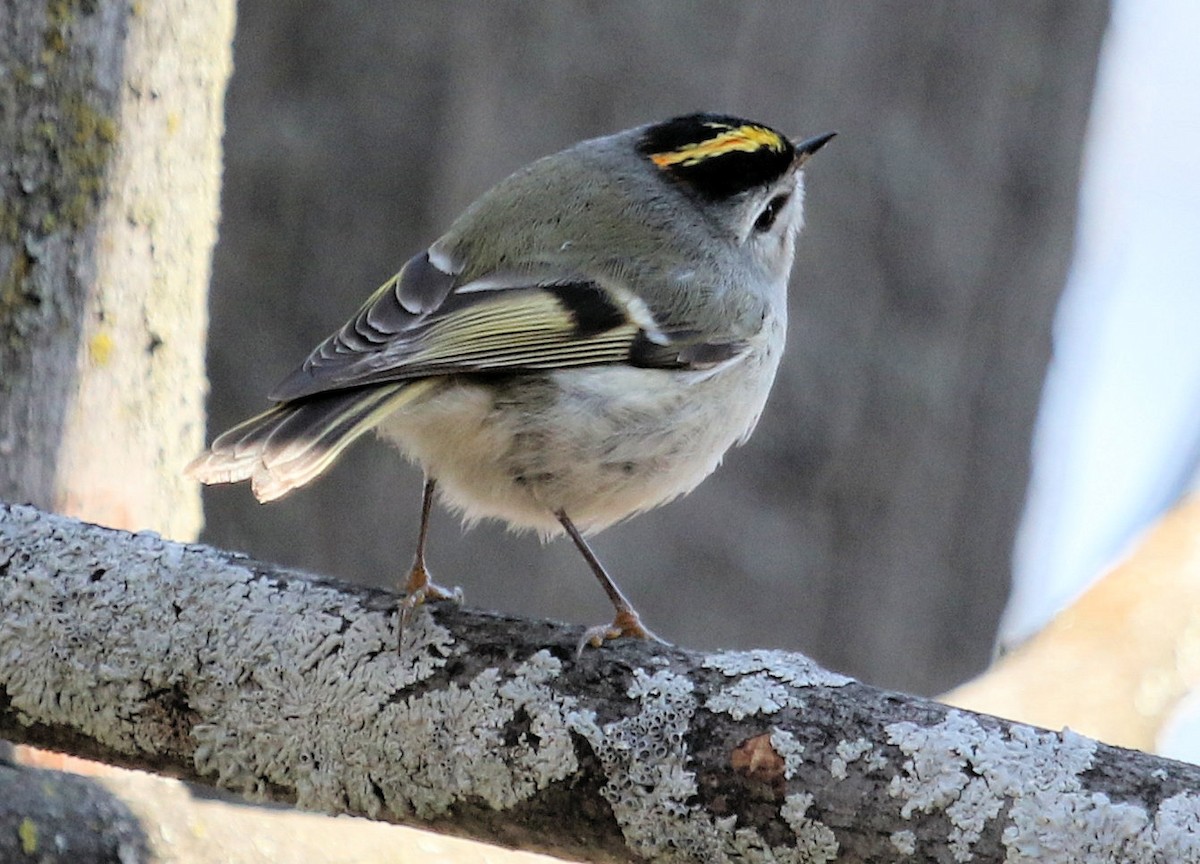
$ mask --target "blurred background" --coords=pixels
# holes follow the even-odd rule
[[[1116,3],[1104,43],[1087,140],[1074,260],[1054,324],[1054,356],[1049,368],[1033,448],[1034,460],[1028,501],[1015,548],[1013,594],[1002,625],[1002,640],[1010,645],[1030,635],[1102,571],[1125,554],[1149,523],[1200,483],[1200,177],[1193,144],[1200,135],[1200,56],[1200,6],[1188,0],[1126,0]]]
[[[935,694],[986,666],[1009,591],[1014,543],[1028,485],[1031,441],[1051,345],[1052,320],[1072,259],[1083,145],[1109,7],[1096,0],[1005,3],[607,3],[423,2],[392,4],[294,1],[240,4],[227,118],[223,216],[214,267],[209,355],[211,434],[265,408],[264,394],[410,256],[436,237],[465,205],[511,170],[580,139],[700,109],[744,115],[797,135],[840,132],[808,169],[807,223],[792,281],[789,347],[770,402],[755,437],[691,496],[598,535],[594,546],[656,633],[691,648],[777,647],[807,652],[823,663],[877,685]],[[420,501],[421,474],[372,439],[358,445],[325,478],[271,506],[258,506],[244,485],[206,491],[207,542],[359,582],[393,586],[411,563]],[[429,562],[437,580],[464,588],[467,604],[586,624],[608,621],[612,610],[576,551],[562,539],[547,546],[487,524],[464,534],[454,519],[440,512],[433,521]]]

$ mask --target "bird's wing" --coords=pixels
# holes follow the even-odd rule
[[[494,274],[465,282],[436,264],[426,251],[412,258],[396,275],[377,290],[343,328],[320,344],[307,359],[269,395],[275,401],[286,401],[328,391],[449,374],[532,371],[621,362],[657,368],[704,369],[728,360],[745,350],[745,341],[704,336],[694,331],[660,327],[647,305],[627,288],[611,282],[555,272],[550,269]]]

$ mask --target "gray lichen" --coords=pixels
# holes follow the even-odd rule
[[[391,706],[381,712],[377,722],[389,732],[383,753],[399,770],[389,774],[403,782],[379,784],[385,801],[393,812],[410,812],[425,820],[443,814],[458,800],[479,799],[495,810],[508,809],[524,801],[553,782],[571,776],[578,768],[566,716],[573,707],[573,700],[560,698],[546,685],[561,673],[561,663],[543,650],[518,667],[511,676],[502,676],[497,669],[487,669],[464,687],[453,684]],[[514,745],[504,746],[504,731],[520,711],[528,718],[529,728]]]
[[[705,703],[706,710],[727,714],[736,721],[760,714],[773,714],[789,707],[798,707],[798,690],[814,686],[837,687],[850,683],[853,679],[825,670],[804,655],[779,651],[757,650],[744,652],[719,652],[705,659],[704,667],[721,671],[725,676],[739,679],[708,697]]]
[[[827,689],[850,681],[783,652],[724,652],[702,660],[675,652],[631,652],[603,667],[625,684],[600,698],[574,677],[589,666],[572,666],[570,650],[496,640],[494,661],[475,654],[466,636],[438,623],[445,615],[420,613],[405,631],[402,653],[397,654],[392,602],[194,546],[84,526],[28,508],[0,506],[0,684],[19,722],[69,729],[113,753],[191,761],[196,775],[231,789],[270,798],[289,794],[300,806],[404,820],[454,820],[460,807],[497,814],[582,788],[599,789],[599,821],[610,813],[630,854],[661,862],[826,862],[838,859],[847,809],[859,806],[863,790],[885,784],[892,810],[874,803],[867,834],[879,842],[884,861],[947,847],[957,862],[993,857],[998,836],[1009,861],[1200,861],[1200,796],[1172,776],[1185,768],[1161,763],[1143,779],[1164,787],[1154,806],[1110,797],[1088,785],[1102,749],[1096,742],[912,703],[914,720],[888,723],[878,716],[895,697],[839,705],[841,718],[858,717],[839,737],[828,719]],[[930,825],[949,825],[947,838],[930,836]],[[750,801],[734,801],[740,787],[752,790]]]
[[[1093,765],[1097,742],[1067,731],[1060,735],[1017,724],[1004,736],[988,730],[967,714],[951,710],[942,722],[929,727],[907,722],[886,726],[887,737],[908,757],[901,772],[892,779],[888,793],[903,801],[901,816],[909,819],[916,812],[943,812],[952,822],[949,844],[956,861],[970,862],[984,827],[1007,806],[1009,823],[1001,835],[1009,860],[1062,864],[1167,860],[1156,857],[1156,849],[1173,848],[1179,855],[1172,861],[1200,862],[1200,847],[1195,830],[1200,796],[1182,793],[1163,802],[1153,814],[1138,804],[1114,801],[1105,794],[1086,790],[1080,777]],[[1085,855],[1082,850],[1106,850]]]

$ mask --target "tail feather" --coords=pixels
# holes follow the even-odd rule
[[[187,466],[186,473],[205,484],[231,483],[250,479],[255,497],[262,502],[274,500],[314,479],[326,470],[348,446],[402,405],[427,391],[432,384],[427,380],[324,393],[280,404],[230,429],[216,438],[208,450]]]

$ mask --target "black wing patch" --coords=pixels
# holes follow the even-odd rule
[[[555,297],[571,316],[574,322],[576,336],[583,338],[597,335],[625,324],[628,319],[627,312],[617,304],[611,294],[592,282],[575,282],[561,285],[548,285],[543,289]]]

